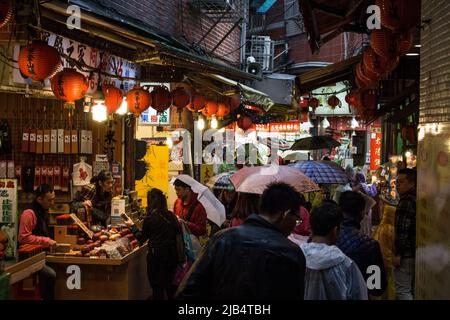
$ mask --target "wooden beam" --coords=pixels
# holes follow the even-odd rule
[[[313,9],[314,10],[322,12],[328,15],[334,16],[338,18],[344,18],[347,16],[346,15],[343,11],[333,7],[331,7],[323,3],[318,3],[315,1],[311,1],[311,5]]]

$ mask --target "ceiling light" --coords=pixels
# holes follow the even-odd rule
[[[103,103],[99,102],[97,102],[92,108],[92,112],[93,120],[98,122],[102,122],[106,120],[107,120],[107,108]]]
[[[211,128],[213,129],[217,129],[218,125],[218,122],[216,117],[214,116],[212,116],[211,124]]]
[[[419,56],[419,53],[407,53],[406,56]]]
[[[330,125],[329,120],[328,122],[327,118],[326,116],[322,122],[322,127],[324,128],[328,128]]]

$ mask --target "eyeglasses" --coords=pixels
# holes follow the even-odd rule
[[[303,222],[303,220],[300,215],[295,214],[289,209],[284,212],[285,217],[287,214],[291,214],[293,215],[297,218],[295,222],[296,222],[296,226],[298,226],[302,224]]]

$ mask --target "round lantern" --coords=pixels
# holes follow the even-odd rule
[[[248,130],[252,125],[253,124],[251,118],[248,116],[242,116],[237,120],[237,124],[239,128],[240,128],[244,131]]]
[[[401,56],[405,54],[408,53],[412,46],[413,42],[413,35],[411,31],[407,31],[396,34],[397,44],[397,53],[400,57]]]
[[[233,111],[240,106],[241,102],[240,94],[235,94],[231,96],[230,97],[230,111]]]
[[[188,110],[189,110],[192,112],[197,112],[201,110],[205,107],[206,103],[206,99],[201,95],[197,94],[193,94],[195,95],[192,97],[191,103],[187,105]]]
[[[313,98],[309,99],[309,106],[313,108],[314,110],[319,107],[320,101],[316,98]]]
[[[118,88],[112,85],[103,85],[102,87],[104,95],[105,95],[105,103],[104,103],[107,108],[108,115],[113,113],[120,108],[121,104],[122,104],[123,98],[122,91]]]
[[[56,74],[51,80],[51,88],[54,94],[57,98],[66,102],[65,105],[67,107],[74,107],[75,101],[80,99],[84,97],[88,89],[88,81],[86,77],[82,74],[71,68],[65,68]]]
[[[30,44],[21,48],[19,54],[18,63],[21,73],[26,77],[28,77],[35,81],[43,81],[47,78],[52,76],[57,70],[60,64],[60,57],[56,48],[49,46],[45,41],[35,40]]]
[[[371,33],[370,40],[371,46],[375,52],[377,54],[383,58],[388,59],[392,59],[397,56],[397,46],[396,39],[393,33],[390,29],[384,28],[379,29],[374,29]]]
[[[126,96],[128,108],[128,110],[135,114],[137,116],[138,116],[144,111],[150,107],[152,100],[151,94],[147,91],[143,89],[136,85],[133,89],[128,92]]]
[[[179,110],[183,109],[185,107],[190,103],[191,99],[191,95],[189,91],[182,87],[178,87],[172,91],[172,101],[174,106]]]
[[[163,86],[156,86],[151,93],[151,107],[159,112],[162,112],[170,107],[172,103],[172,96],[170,92],[167,87]]]
[[[307,108],[309,105],[309,99],[305,97],[301,97],[298,102],[298,103],[301,109],[302,108]]]
[[[207,100],[205,106],[202,110],[202,114],[206,117],[210,117],[216,114],[216,113],[218,109],[218,103],[212,100]]]
[[[357,79],[359,79],[361,86],[362,84],[361,88],[365,88],[369,87],[373,84],[373,80],[372,80],[365,74],[362,63],[358,63],[356,67],[356,75]]]
[[[383,26],[392,30],[401,29],[406,30],[410,29],[414,27],[420,23],[421,7],[421,0],[377,0],[376,5],[380,7],[381,23]]]
[[[380,76],[387,73],[392,71],[396,66],[398,62],[397,58],[390,60],[382,57],[375,53],[375,51],[370,47],[363,53],[363,63],[364,69],[370,78],[374,78],[370,76],[374,74]]]
[[[304,110],[303,109],[300,113],[300,122],[303,123],[307,122],[309,121],[308,114],[309,116],[309,112]]]
[[[218,104],[218,108],[216,114],[217,117],[224,117],[230,114],[230,108],[228,104],[223,102],[219,102]]]
[[[0,0],[0,29],[2,28],[9,23],[11,19],[13,14],[13,10],[12,1],[10,0]]]
[[[339,105],[340,105],[341,102],[340,101],[335,95],[333,95],[329,97],[327,101],[328,105],[333,109]]]

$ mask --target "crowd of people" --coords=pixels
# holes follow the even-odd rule
[[[280,182],[269,185],[262,194],[235,193],[229,190],[223,190],[219,197],[225,206],[227,219],[223,225],[212,228],[205,209],[189,185],[178,179],[174,181],[177,198],[172,212],[168,207],[165,194],[160,189],[150,189],[147,194],[148,206],[141,231],[137,228],[131,218],[125,221],[140,242],[148,242],[147,270],[149,283],[153,292],[152,298],[156,300],[171,299],[317,299],[361,300],[382,298],[413,299],[414,287],[415,243],[415,196],[416,170],[402,169],[399,173],[397,189],[401,197],[396,208],[386,205],[380,224],[373,233],[362,226],[370,213],[366,198],[373,196],[376,190],[366,184],[363,175],[352,175],[348,187],[340,189],[338,196],[324,198],[320,204],[314,207],[290,185]],[[19,243],[39,243],[49,248],[56,243],[48,237],[48,211],[54,200],[54,191],[50,186],[44,185],[37,189],[33,203],[21,216],[19,238]],[[111,188],[111,176],[103,174],[88,189],[92,191],[79,194],[75,200],[100,211],[93,217],[104,222],[101,212],[106,194]],[[207,241],[195,258],[186,258],[184,252],[180,252],[180,241],[187,231],[193,238],[208,237]],[[52,300],[55,272],[46,266],[39,274],[44,284],[43,291],[44,298]]]

